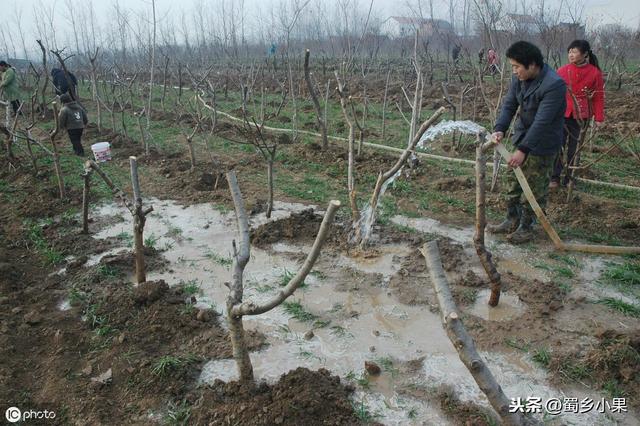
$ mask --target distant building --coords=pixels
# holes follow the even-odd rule
[[[387,34],[391,37],[398,38],[413,36],[416,30],[420,31],[421,35],[428,37],[436,35],[455,35],[454,28],[447,20],[435,19],[393,16],[386,21],[385,29]]]
[[[539,33],[538,23],[535,17],[531,15],[510,13],[506,15],[504,19],[500,23],[497,29],[500,31],[505,31],[514,34],[526,34],[533,35]]]
[[[563,39],[569,39],[573,40],[578,39],[585,39],[585,26],[578,23],[571,23],[561,22],[554,27],[554,30],[558,31]]]

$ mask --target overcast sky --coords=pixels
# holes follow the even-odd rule
[[[529,12],[536,9],[533,5],[544,1],[547,9],[557,9],[560,4],[564,5],[563,10],[567,10],[566,4],[584,4],[583,20],[587,25],[587,30],[602,24],[618,23],[636,29],[640,28],[640,0],[503,0],[511,11],[514,4],[526,4]],[[53,6],[56,13],[56,34],[67,41],[69,32],[64,16],[66,9],[65,2],[71,1],[77,9],[81,4],[73,0],[11,0],[3,3],[3,27],[5,31],[15,26],[14,10],[20,10],[23,14],[21,26],[26,40],[32,40],[36,33],[33,9],[43,5],[48,8]],[[157,16],[175,19],[184,11],[190,16],[194,3],[201,1],[206,10],[219,10],[221,0],[156,0]],[[383,19],[400,15],[410,16],[408,4],[417,4],[419,0],[373,0],[373,13]],[[244,0],[248,23],[252,22],[265,11],[284,2],[290,4],[293,0]],[[113,7],[116,0],[81,0],[84,4],[93,2],[98,19],[98,24],[103,28],[111,24],[109,17],[113,16]],[[122,8],[134,11],[145,16],[150,16],[150,0],[120,0],[119,4]],[[459,7],[455,10],[460,10],[464,0],[434,0],[434,17],[448,19],[449,1],[455,1]],[[350,0],[356,2],[364,15],[368,9],[370,0]],[[421,0],[425,16],[428,16],[429,0]],[[330,1],[333,5],[339,0],[311,0],[311,2],[319,2]],[[566,16],[561,16],[561,20],[571,20]],[[238,5],[241,0],[233,0]],[[226,0],[228,5],[231,0]],[[15,29],[11,31],[15,34]]]
[[[568,0],[571,3],[582,3],[585,7],[585,17],[589,24],[606,23],[620,23],[635,28],[640,25],[640,0]],[[396,15],[407,8],[398,5],[406,5],[407,0],[374,0],[374,8],[389,16]],[[175,12],[189,7],[193,0],[156,0],[156,4],[159,11],[168,11]],[[21,0],[11,2],[27,12],[41,1],[45,3],[56,3],[59,7],[64,7],[64,0]],[[135,8],[148,11],[150,0],[127,0],[120,1],[120,5],[127,8]],[[93,0],[96,11],[103,11],[102,15],[112,7],[114,0]],[[436,15],[440,11],[440,17],[445,18],[447,14],[448,0],[434,0]],[[252,5],[273,3],[278,4],[281,0],[245,0],[246,8],[250,9]],[[550,7],[555,8],[563,1],[565,5],[567,0],[545,0]],[[370,0],[358,0],[362,8],[367,8]],[[216,0],[205,0],[204,3],[213,5],[217,3]],[[527,4],[534,4],[537,0],[527,0]],[[422,0],[423,5],[427,5],[429,0]],[[415,4],[418,0],[412,0],[411,3]],[[515,0],[506,0],[505,4]],[[461,4],[463,0],[456,0]],[[517,0],[519,4],[523,0]],[[4,10],[9,5],[5,5]],[[92,0],[83,0],[88,2]]]

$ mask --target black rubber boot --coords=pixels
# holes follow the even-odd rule
[[[520,211],[519,206],[515,205],[511,206],[508,206],[507,215],[505,220],[499,224],[495,225],[490,225],[486,228],[489,233],[496,234],[508,234],[513,232],[517,228],[520,221]]]
[[[532,228],[533,220],[533,216],[531,212],[526,209],[521,214],[520,223],[517,229],[506,237],[509,242],[513,244],[520,244],[532,241],[534,237],[534,233]]]

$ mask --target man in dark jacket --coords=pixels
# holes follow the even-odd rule
[[[77,80],[74,74],[69,71],[66,76],[63,69],[53,68],[51,72],[52,79],[56,95],[60,96],[61,95],[67,93],[71,93],[75,97],[76,92]]]
[[[84,128],[88,122],[88,118],[84,109],[67,94],[62,94],[60,99],[64,106],[60,111],[58,117],[58,124],[60,129],[66,129],[73,147],[75,154],[79,156],[84,156],[84,150],[81,141]]]
[[[542,53],[535,45],[522,41],[513,44],[506,52],[514,75],[507,95],[502,105],[501,112],[494,127],[494,136],[497,141],[501,141],[519,107],[520,109],[514,128],[512,141],[516,149],[508,163],[512,168],[521,167],[535,197],[542,208],[545,206],[548,193],[548,186],[555,157],[562,144],[563,134],[563,117],[566,104],[565,98],[566,86],[564,82],[548,65],[544,64]],[[531,227],[534,217],[533,211],[526,199],[522,199],[522,190],[514,173],[508,173],[508,189],[506,193],[507,209],[507,217],[504,222],[488,228],[489,232],[509,234],[506,239],[514,243],[526,242],[533,238]]]

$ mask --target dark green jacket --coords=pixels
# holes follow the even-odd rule
[[[88,118],[84,109],[76,102],[71,102],[64,105],[58,116],[58,121],[60,129],[83,129],[88,122]]]

